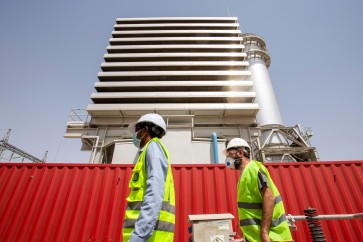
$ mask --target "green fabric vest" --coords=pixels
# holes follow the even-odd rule
[[[275,202],[271,225],[268,232],[271,241],[292,241],[292,239],[285,214],[283,203],[278,190],[272,180],[266,167],[263,166],[261,162],[252,160],[247,165],[243,171],[240,180],[239,179],[237,190],[238,214],[240,222],[240,227],[246,239],[251,242],[260,241],[260,228],[262,217],[262,196],[258,184],[258,175],[259,171],[264,172],[268,179],[269,185],[275,197]]]
[[[145,146],[135,166],[129,183],[130,193],[126,200],[127,200],[127,204],[122,232],[124,242],[128,241],[135,227],[135,224],[138,218],[146,189],[147,176],[145,167],[146,153],[148,145],[153,141],[158,142],[162,148],[168,160],[168,169],[165,186],[164,198],[158,219],[152,235],[147,241],[161,241],[166,242],[173,241],[174,236],[175,218],[175,195],[173,179],[169,154],[164,146],[158,138],[152,138]]]

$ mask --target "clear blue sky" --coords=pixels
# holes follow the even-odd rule
[[[40,158],[48,150],[48,162],[87,162],[90,154],[80,151],[81,143],[79,139],[64,139],[67,118],[72,108],[85,108],[91,102],[90,98],[106,49],[116,17],[237,16],[239,20],[242,32],[254,33],[264,38],[272,59],[269,71],[284,123],[288,127],[299,123],[304,127],[312,127],[314,134],[311,140],[312,145],[317,147],[321,160],[363,160],[363,97],[361,93],[363,89],[362,45],[363,41],[363,0],[339,1],[335,0],[305,1],[293,1],[197,0],[169,1],[165,0],[103,1],[90,0],[86,1],[52,1],[0,0],[0,139],[12,128],[10,143]]]

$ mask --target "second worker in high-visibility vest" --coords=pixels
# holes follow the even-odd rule
[[[173,178],[170,161],[169,154],[165,147],[160,140],[166,133],[166,124],[162,117],[157,114],[151,113],[142,116],[138,121],[129,125],[129,129],[133,134],[133,143],[139,150],[139,157],[134,169],[129,183],[130,193],[126,200],[127,202],[122,232],[123,236],[123,241],[138,242],[155,241],[172,242],[174,237],[175,217],[175,196]]]
[[[270,176],[268,170],[260,161],[250,160],[250,148],[247,142],[240,138],[233,138],[227,145],[225,150],[226,160],[226,164],[229,168],[234,169],[241,170],[240,178],[237,187],[237,201],[239,222],[245,241],[251,242],[292,241],[290,230],[287,221],[282,200],[278,190]]]

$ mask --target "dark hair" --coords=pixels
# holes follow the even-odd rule
[[[152,123],[148,122],[141,122],[136,125],[136,130],[138,130],[142,129],[146,127],[148,127],[148,131],[151,137],[151,138],[158,137],[159,139],[162,138],[165,133],[163,129],[156,125]]]

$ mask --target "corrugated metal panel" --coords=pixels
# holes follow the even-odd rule
[[[121,241],[121,229],[125,206],[125,198],[128,192],[127,185],[132,169],[131,165],[71,165],[31,164],[2,164],[0,166],[0,241]],[[356,162],[333,162],[266,164],[278,187],[284,200],[287,213],[294,215],[303,215],[303,210],[310,206],[316,208],[319,214],[336,214],[363,213],[362,190],[362,161]],[[215,213],[231,213],[237,216],[236,205],[236,184],[239,176],[239,172],[228,170],[222,165],[174,165],[173,169],[177,199],[177,219],[175,241],[187,241],[189,235],[187,218],[188,214]],[[363,241],[363,220],[357,220],[321,221],[327,241]],[[310,235],[305,221],[297,221],[298,231],[292,233],[295,241],[310,241]],[[238,222],[234,218],[232,227],[237,228]]]
[[[272,165],[268,165],[270,173],[283,196],[286,212],[293,215],[303,215],[303,210],[309,207],[316,208],[319,215],[328,214],[344,214],[363,213],[363,202],[362,198],[363,184],[363,162],[336,162],[299,163]],[[327,241],[363,241],[363,219],[355,220],[321,220],[321,224],[326,237]],[[308,227],[306,221],[297,221],[298,231],[292,233],[296,241],[305,241],[309,233]]]

